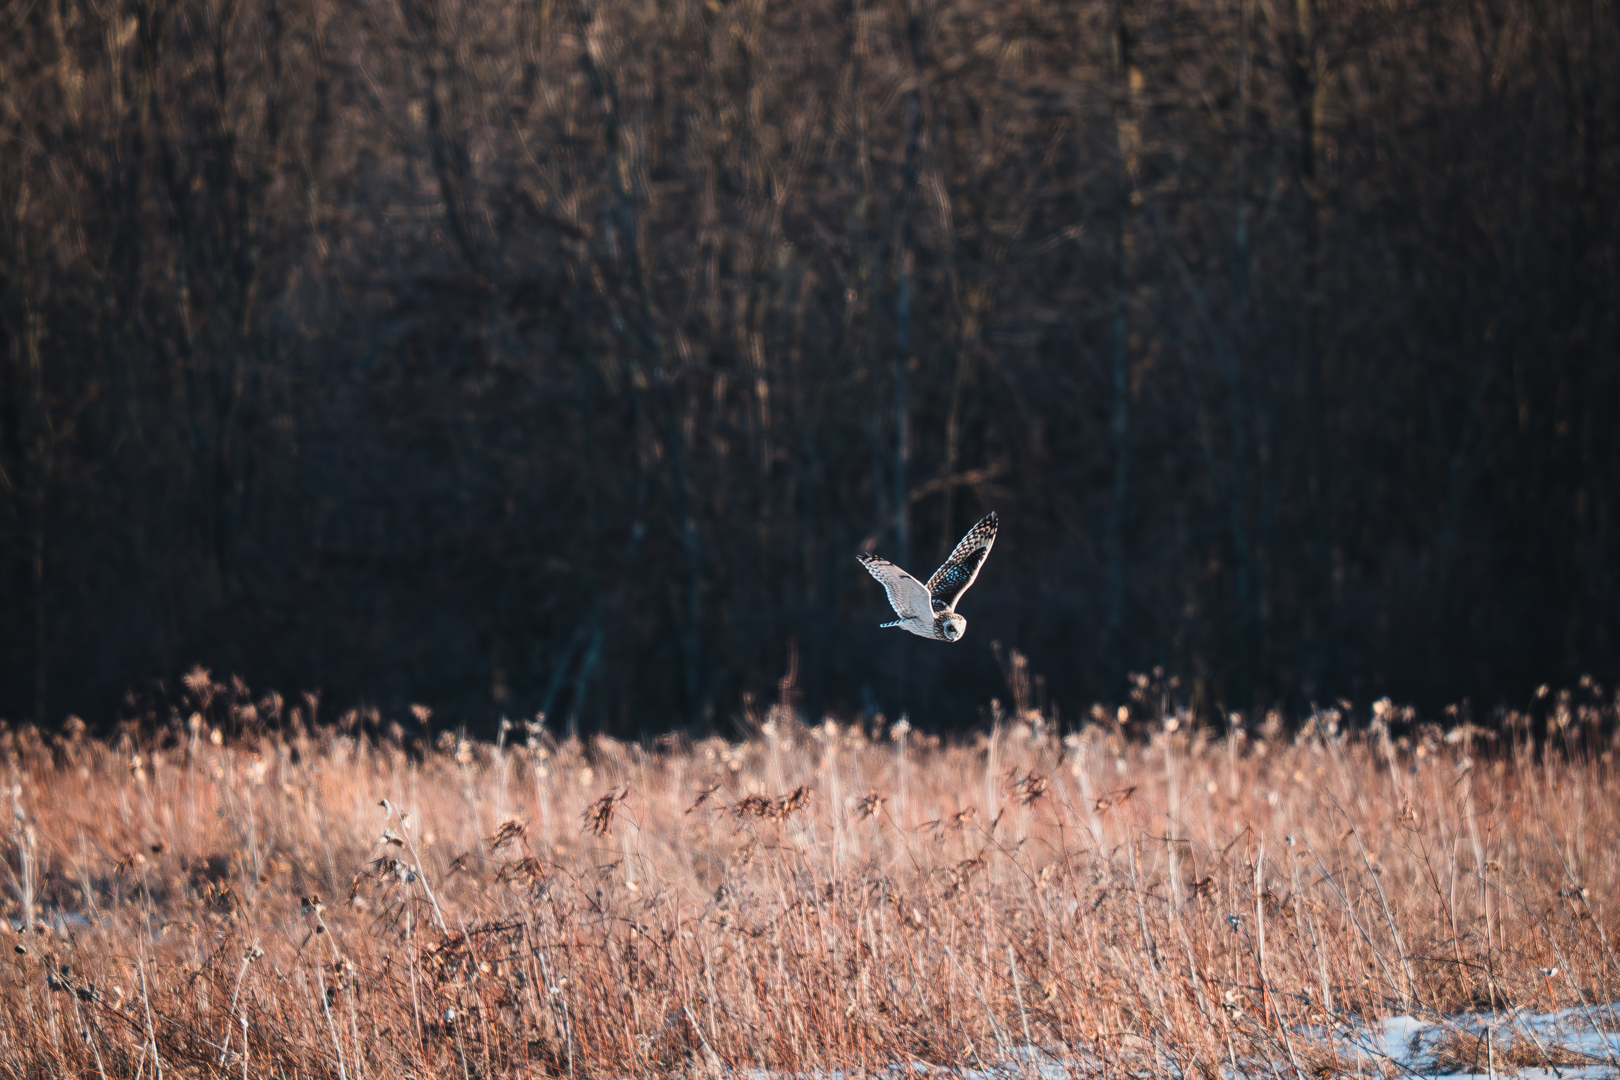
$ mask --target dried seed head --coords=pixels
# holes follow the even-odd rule
[[[486,839],[486,844],[493,850],[520,839],[526,835],[527,829],[527,823],[517,818],[511,818],[506,820],[499,826],[494,834]]]
[[[806,785],[801,785],[793,791],[779,800],[778,809],[780,816],[785,818],[809,803],[811,792]]]
[[[713,785],[699,790],[693,804],[683,813],[688,815],[703,805],[712,794],[719,790],[719,785]]]
[[[596,836],[606,836],[610,830],[616,806],[626,798],[629,790],[627,786],[619,791],[606,793],[587,808],[582,815],[584,830],[593,832]]]
[[[1021,789],[1020,799],[1026,806],[1043,797],[1049,788],[1049,782],[1047,778],[1039,773],[1032,771],[1017,783],[1016,787]]]
[[[874,816],[881,810],[882,806],[887,800],[887,796],[881,795],[876,790],[871,790],[857,801],[855,809],[857,819],[864,819]]]
[[[751,815],[757,817],[764,817],[770,814],[772,807],[772,801],[758,794],[749,794],[732,807],[733,814],[739,817]]]

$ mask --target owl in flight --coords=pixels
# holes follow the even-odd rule
[[[994,542],[998,526],[997,516],[993,511],[970,529],[945,562],[925,584],[894,564],[864,551],[857,556],[872,576],[885,588],[889,602],[900,619],[880,625],[884,627],[901,627],[919,636],[939,641],[958,641],[965,633],[966,619],[955,611],[956,604],[975,579]]]

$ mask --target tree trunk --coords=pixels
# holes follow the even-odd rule
[[[1330,651],[1328,607],[1331,602],[1332,501],[1329,496],[1324,431],[1329,423],[1324,399],[1320,331],[1324,308],[1322,289],[1324,196],[1319,169],[1321,146],[1321,112],[1328,65],[1320,31],[1317,0],[1294,0],[1294,96],[1299,135],[1296,175],[1304,197],[1302,289],[1304,293],[1300,324],[1299,381],[1304,431],[1306,506],[1311,519],[1305,528],[1305,563],[1299,585],[1301,641],[1306,686],[1321,686]]]
[[[1105,661],[1109,686],[1119,686],[1125,673],[1122,632],[1126,603],[1125,564],[1125,522],[1129,492],[1129,428],[1130,314],[1133,267],[1136,255],[1134,234],[1142,201],[1140,186],[1141,139],[1139,101],[1144,79],[1137,52],[1135,0],[1116,0],[1112,58],[1114,130],[1119,172],[1112,224],[1113,290],[1109,375],[1110,405],[1109,436],[1113,467],[1105,525],[1106,591],[1103,631]]]

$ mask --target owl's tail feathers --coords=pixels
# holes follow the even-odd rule
[[[880,628],[898,627],[903,625],[903,620],[898,620],[880,624]]]

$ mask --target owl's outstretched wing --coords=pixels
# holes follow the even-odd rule
[[[867,552],[860,552],[857,556],[868,571],[884,588],[890,603],[896,613],[902,620],[916,618],[932,620],[933,613],[929,591],[920,581],[896,565]]]
[[[948,560],[932,575],[926,586],[936,610],[954,611],[957,602],[974,581],[996,538],[998,521],[996,513],[992,512],[972,527],[955,548]]]

